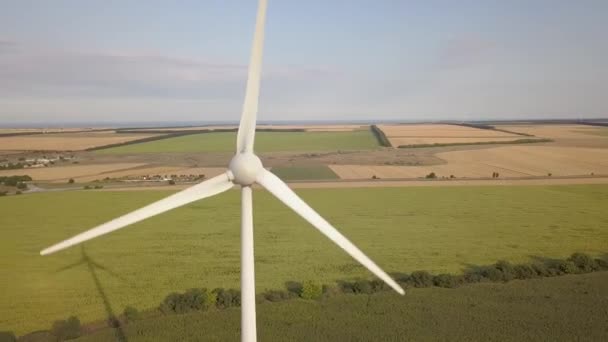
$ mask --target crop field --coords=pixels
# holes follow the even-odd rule
[[[301,300],[277,303],[263,303],[257,307],[258,338],[265,341],[400,341],[404,340],[421,341],[435,340],[456,341],[492,341],[579,340],[600,341],[606,338],[606,315],[605,308],[608,304],[608,272],[601,273],[512,282],[505,284],[482,284],[453,289],[434,288],[409,290],[405,296],[387,293],[364,296],[347,295],[318,302]],[[236,309],[159,317],[128,324],[123,330],[124,335],[130,342],[157,340],[194,340],[239,341],[240,311]],[[98,342],[116,339],[114,329],[106,329],[96,334],[77,339],[79,341]]]
[[[20,334],[49,327],[53,320],[76,315],[85,323],[106,317],[106,304],[119,313],[127,304],[142,309],[154,307],[169,293],[195,287],[239,287],[239,192],[233,191],[183,207],[88,243],[82,249],[78,247],[45,257],[37,255],[40,249],[93,226],[167,195],[168,191],[118,192],[71,191],[0,197],[0,270],[0,327]],[[462,187],[334,189],[302,189],[297,192],[389,272],[422,270],[457,273],[471,265],[486,265],[502,259],[514,262],[529,261],[532,256],[565,257],[578,250],[595,255],[606,253],[608,237],[608,212],[604,209],[608,199],[608,185],[582,185],[576,186]],[[314,280],[327,283],[371,275],[320,234],[264,191],[255,191],[255,222],[257,291],[281,287],[288,280]],[[93,267],[96,274],[95,281],[90,271]]]
[[[272,168],[272,172],[279,176],[281,178],[285,180],[317,180],[338,179],[338,177],[329,167],[325,166],[316,166],[300,167],[293,166],[289,167],[278,167]]]
[[[457,143],[472,143],[502,141],[514,141],[522,138],[522,136],[493,130],[483,129],[455,125],[427,124],[412,124],[410,125],[378,125],[390,141],[392,145],[396,147],[404,145],[448,144]]]
[[[454,151],[437,153],[436,156],[446,162],[445,164],[422,166],[353,165],[329,165],[331,169],[343,179],[369,179],[375,176],[381,178],[419,178],[433,172],[439,177],[449,177],[453,175],[458,178],[467,177],[475,178],[491,176],[493,172],[497,172],[503,177],[519,177],[542,176],[575,176],[604,175],[608,174],[608,149],[564,147],[560,146],[504,146],[490,148],[460,151]]]
[[[153,134],[120,134],[112,132],[88,132],[84,133],[61,133],[45,135],[46,134],[5,137],[0,137],[0,151],[78,151],[100,146],[122,143],[157,136]]]
[[[144,166],[146,164],[138,163],[110,163],[106,164],[77,165],[63,166],[55,166],[51,167],[35,168],[8,170],[0,170],[0,176],[21,175],[27,174],[37,181],[65,182],[72,177],[78,181],[92,180],[105,178],[104,174],[109,173],[125,172],[130,173],[133,171],[124,171],[131,169]]]
[[[315,132],[338,132],[351,131],[364,129],[367,127],[360,125],[276,125],[258,124],[256,129],[266,129],[287,130],[294,129]],[[142,131],[140,132],[153,131],[157,132],[160,131],[166,132],[187,131],[229,129],[237,129],[237,125],[218,125],[216,126],[203,126],[181,127],[159,128],[144,128],[130,129],[130,131]]]
[[[504,129],[516,132],[530,134],[542,138],[548,138],[554,140],[556,144],[569,146],[592,147],[608,147],[608,127],[602,127],[583,125],[560,125],[557,124],[553,125],[497,125],[496,127],[500,129]]]
[[[257,132],[255,140],[255,147],[258,152],[300,151],[304,152],[319,151],[354,150],[365,150],[374,149],[379,146],[377,140],[369,130],[360,130],[358,131],[334,132]],[[97,153],[114,154],[153,153],[190,152],[234,152],[236,137],[236,133],[230,132],[195,134],[149,142],[99,150]]]

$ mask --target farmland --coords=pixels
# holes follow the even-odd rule
[[[378,143],[370,130],[358,130],[356,131],[346,131],[328,132],[324,131],[304,132],[257,132],[256,137],[256,151],[263,152],[292,151],[307,151],[305,152],[348,150],[370,150],[378,147]],[[111,148],[98,151],[98,153],[109,154],[158,153],[195,152],[233,152],[235,147],[236,133],[232,132],[218,132],[214,133],[205,133],[188,135],[144,143]]]
[[[349,341],[452,340],[465,341],[491,340],[510,341],[539,340],[602,340],[606,338],[605,308],[608,304],[608,271],[602,273],[513,282],[505,284],[483,284],[454,289],[431,288],[427,289],[411,289],[403,298],[390,292],[368,296],[341,296],[318,302],[298,300],[280,303],[264,303],[258,306],[257,317],[259,339],[267,341]],[[202,340],[237,341],[239,337],[240,312],[236,309],[160,317],[130,324],[123,328],[124,335],[130,342],[157,340]],[[91,342],[112,340],[116,337],[114,329],[106,329],[98,333],[77,340]]]
[[[303,189],[298,192],[375,260],[389,271],[423,270],[458,273],[469,265],[489,264],[501,258],[515,262],[530,260],[530,256],[565,257],[578,250],[597,255],[606,253],[608,237],[608,214],[604,208],[608,198],[608,185],[583,185],[577,186],[459,187],[344,189]],[[3,238],[0,243],[3,290],[0,295],[0,326],[20,334],[48,327],[53,320],[75,314],[85,323],[104,318],[106,311],[79,247],[44,258],[37,255],[40,249],[75,233],[167,195],[167,191],[125,192],[96,192],[74,191],[33,194],[0,198],[1,229]],[[142,308],[155,307],[167,293],[194,287],[237,287],[239,282],[238,192],[231,191],[217,197],[198,202],[137,224],[129,228],[86,244],[87,257],[96,264],[99,281],[111,306],[120,312],[127,304]],[[368,273],[314,230],[265,192],[255,191],[255,202],[257,291],[282,287],[285,281],[311,279],[328,283],[344,278],[369,277]]]
[[[458,178],[466,177],[470,178],[489,177],[494,172],[498,172],[504,177],[508,177],[557,176],[582,176],[608,174],[608,149],[546,146],[507,146],[501,147],[471,150],[440,152],[435,155],[446,162],[442,164],[429,166],[396,166],[374,165],[330,165],[331,169],[343,179],[370,179],[374,175],[380,178],[419,178],[433,172],[439,177],[449,177],[453,175]]]
[[[522,136],[516,134],[487,129],[483,129],[454,125],[428,124],[413,124],[409,125],[377,125],[381,129],[394,147],[420,145],[445,144],[469,144],[485,142],[505,142],[514,141],[522,138]]]
[[[157,136],[153,134],[121,134],[113,132],[89,132],[85,133],[66,133],[48,134],[28,135],[8,137],[0,137],[0,151],[78,151],[96,147],[127,142]]]

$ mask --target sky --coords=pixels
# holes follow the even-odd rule
[[[412,1],[404,0],[269,0],[259,116],[259,120],[455,120],[608,117],[608,0],[592,0]],[[66,1],[0,0],[0,123],[57,122],[83,122],[236,121],[240,117],[257,4],[255,0],[173,1]]]

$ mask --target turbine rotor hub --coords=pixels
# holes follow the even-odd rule
[[[237,153],[230,162],[229,169],[232,174],[232,181],[237,184],[244,186],[249,186],[256,182],[258,176],[263,170],[263,166],[261,160],[255,154],[248,152],[250,153]]]

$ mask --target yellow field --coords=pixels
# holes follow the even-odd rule
[[[433,124],[413,124],[409,125],[377,125],[385,134],[393,146],[410,145],[435,144],[468,143],[472,143],[496,141],[507,141],[521,139],[519,135],[501,132],[493,130],[481,129],[455,125]]]
[[[45,135],[33,135],[6,137],[0,137],[0,151],[77,151],[95,147],[126,142],[156,136],[155,134],[121,134],[105,131],[107,132],[65,133],[61,133]]]
[[[30,176],[36,181],[42,181],[61,182],[69,180],[71,178],[78,180],[82,177],[88,177],[95,176],[98,180],[98,175],[109,172],[116,172],[114,171],[129,169],[146,165],[139,163],[113,163],[111,164],[83,165],[63,166],[36,168],[31,168],[12,170],[4,170],[0,171],[0,176],[21,175],[26,174]]]
[[[561,145],[565,145],[585,147],[608,147],[608,127],[603,127],[583,125],[574,125],[498,125],[497,128],[504,129],[516,132],[530,134],[538,137],[551,139]]]
[[[501,177],[517,177],[546,176],[550,173],[554,176],[575,176],[608,174],[608,149],[543,146],[505,146],[485,149],[462,151],[455,151],[439,153],[436,156],[445,161],[445,164],[425,166],[345,165],[330,165],[331,169],[342,179],[369,179],[375,176],[381,178],[414,178],[423,177],[431,172],[435,172],[438,177],[449,177],[453,175],[458,178],[465,177],[491,177],[493,172],[498,172]]]

